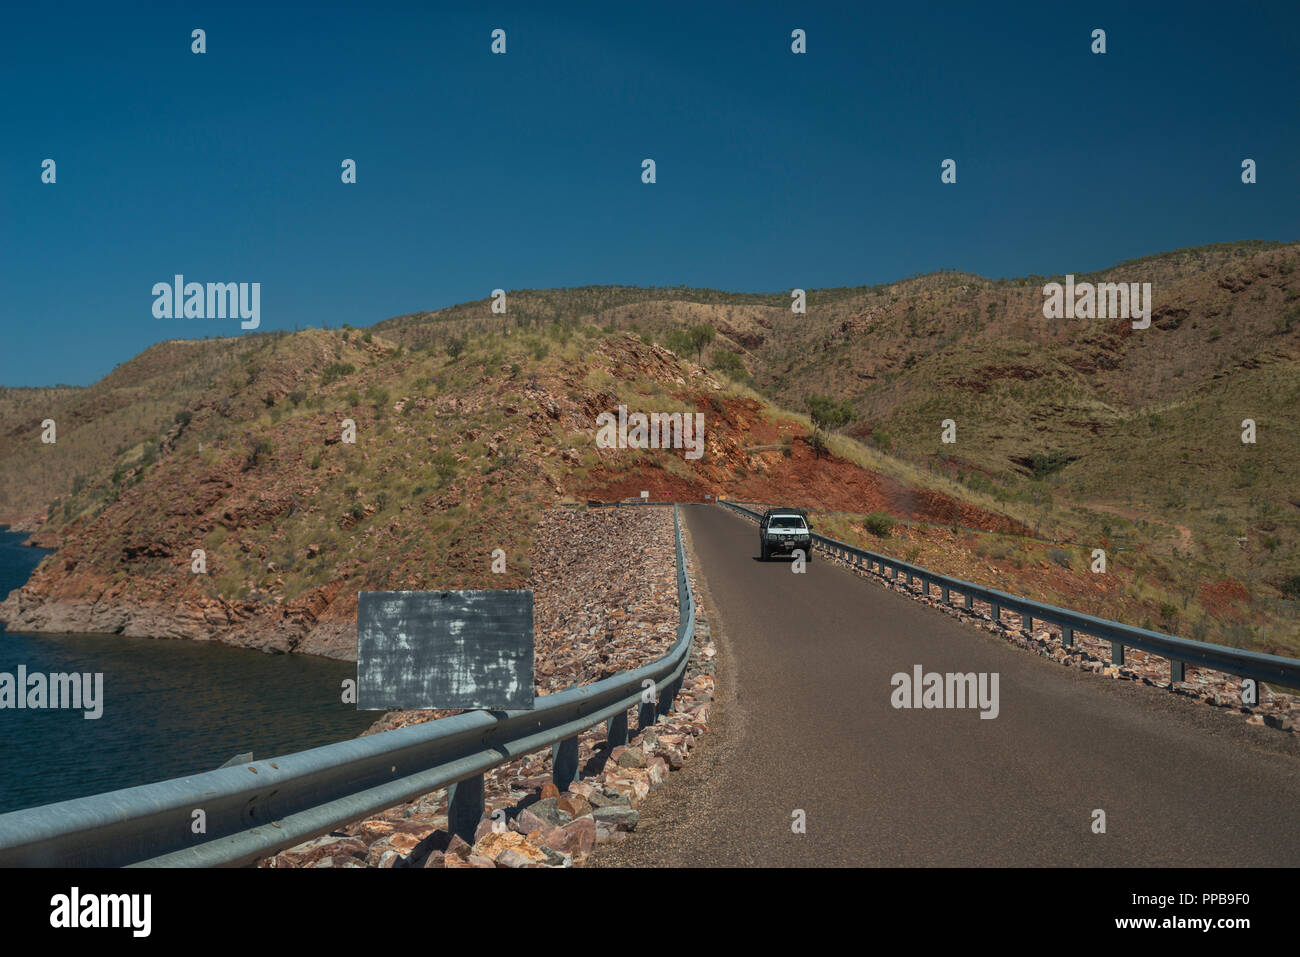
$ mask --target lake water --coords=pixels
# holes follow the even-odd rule
[[[82,710],[0,709],[0,812],[216,769],[234,755],[251,751],[260,760],[356,736],[382,714],[360,711],[340,701],[342,680],[356,677],[355,664],[311,656],[273,655],[206,642],[129,638],[113,635],[34,635],[6,632],[0,624],[0,673],[17,674],[18,665],[25,665],[28,673],[103,672],[103,712],[101,718],[87,721]],[[0,529],[0,599],[24,583],[46,552],[20,546],[27,536]]]

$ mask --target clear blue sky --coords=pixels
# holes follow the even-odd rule
[[[11,5],[0,38],[0,256],[0,385],[90,383],[153,342],[182,335],[239,334],[237,321],[154,319],[151,286],[182,272],[189,280],[261,282],[262,330],[372,321],[487,296],[491,289],[599,284],[681,284],[748,291],[875,283],[948,266],[995,276],[1094,270],[1129,257],[1215,241],[1300,238],[1300,4],[1061,4],[653,3],[480,5],[374,4],[266,9],[261,4]],[[507,55],[490,55],[490,31],[507,29]],[[1242,158],[1258,161],[1258,184],[1240,184]],[[339,182],[344,157],[358,161],[358,184]],[[790,53],[790,31],[807,30],[808,54]],[[1107,54],[1090,54],[1092,28],[1107,30]],[[957,160],[957,185],[940,184],[940,162]],[[640,183],[642,158],[656,159],[658,183]],[[194,27],[207,30],[207,54],[189,52]],[[40,162],[56,159],[58,183],[42,185]]]

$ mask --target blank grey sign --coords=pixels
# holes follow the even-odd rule
[[[533,593],[529,590],[461,590],[360,592],[358,608],[358,710],[421,709],[531,709],[533,705],[534,670]]]

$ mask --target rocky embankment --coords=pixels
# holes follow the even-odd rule
[[[662,657],[674,643],[678,621],[672,508],[613,507],[609,508],[557,508],[542,515],[530,556],[531,570],[528,585],[534,592],[534,684],[537,697],[577,684],[587,684]],[[365,733],[391,730],[458,713],[454,711],[397,711],[387,714]]]
[[[599,845],[623,840],[637,826],[641,801],[683,763],[707,729],[714,687],[714,652],[706,619],[697,611],[697,637],[682,688],[672,711],[647,728],[630,728],[629,745],[609,748],[603,724],[579,735],[579,777],[561,794],[552,782],[550,749],[517,758],[484,774],[484,813],[471,844],[447,831],[448,795],[444,788],[262,861],[263,867],[567,867],[581,864]],[[587,683],[662,657],[674,642],[678,618],[671,510],[654,507],[552,512],[547,540],[558,544],[535,568],[540,585],[537,601],[537,694],[551,693],[576,682]],[[392,712],[370,729],[372,733],[439,717],[453,712]]]

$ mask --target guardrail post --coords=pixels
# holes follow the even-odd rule
[[[930,585],[928,577],[923,576],[917,576],[921,586],[921,595],[928,598]]]
[[[569,786],[577,776],[579,753],[579,739],[575,736],[563,740],[552,745],[552,760],[553,768],[552,779],[558,790],[562,792],[567,791]]]
[[[1185,663],[1179,660],[1170,659],[1171,679],[1170,683],[1171,689],[1174,684],[1184,682],[1185,680]]]
[[[946,605],[950,603],[950,598],[949,587],[946,585],[941,585],[941,602]]]
[[[1022,620],[1022,629],[1032,635],[1033,629],[1033,619],[1032,615],[1023,612],[1021,616]]]
[[[475,832],[483,815],[483,776],[479,774],[451,785],[448,790],[448,829],[451,833],[459,836],[468,843],[473,844]]]
[[[608,718],[607,723],[607,742],[610,748],[627,745],[629,739],[628,728],[628,715],[626,709]]]
[[[1111,659],[1113,665],[1120,666],[1124,665],[1124,647],[1120,642],[1111,641]]]
[[[654,725],[656,718],[656,703],[643,701],[638,707],[638,732]]]
[[[671,712],[677,689],[676,682],[670,682],[660,691],[659,698],[656,710],[658,715],[666,715]]]
[[[1062,643],[1063,647],[1068,648],[1073,647],[1074,641],[1073,627],[1063,626],[1061,628]]]
[[[967,592],[964,596],[964,605],[967,610],[973,611],[974,596]]]
[[[991,616],[994,623],[1001,623],[1001,614],[1002,610],[1000,606],[996,604],[991,604]]]

